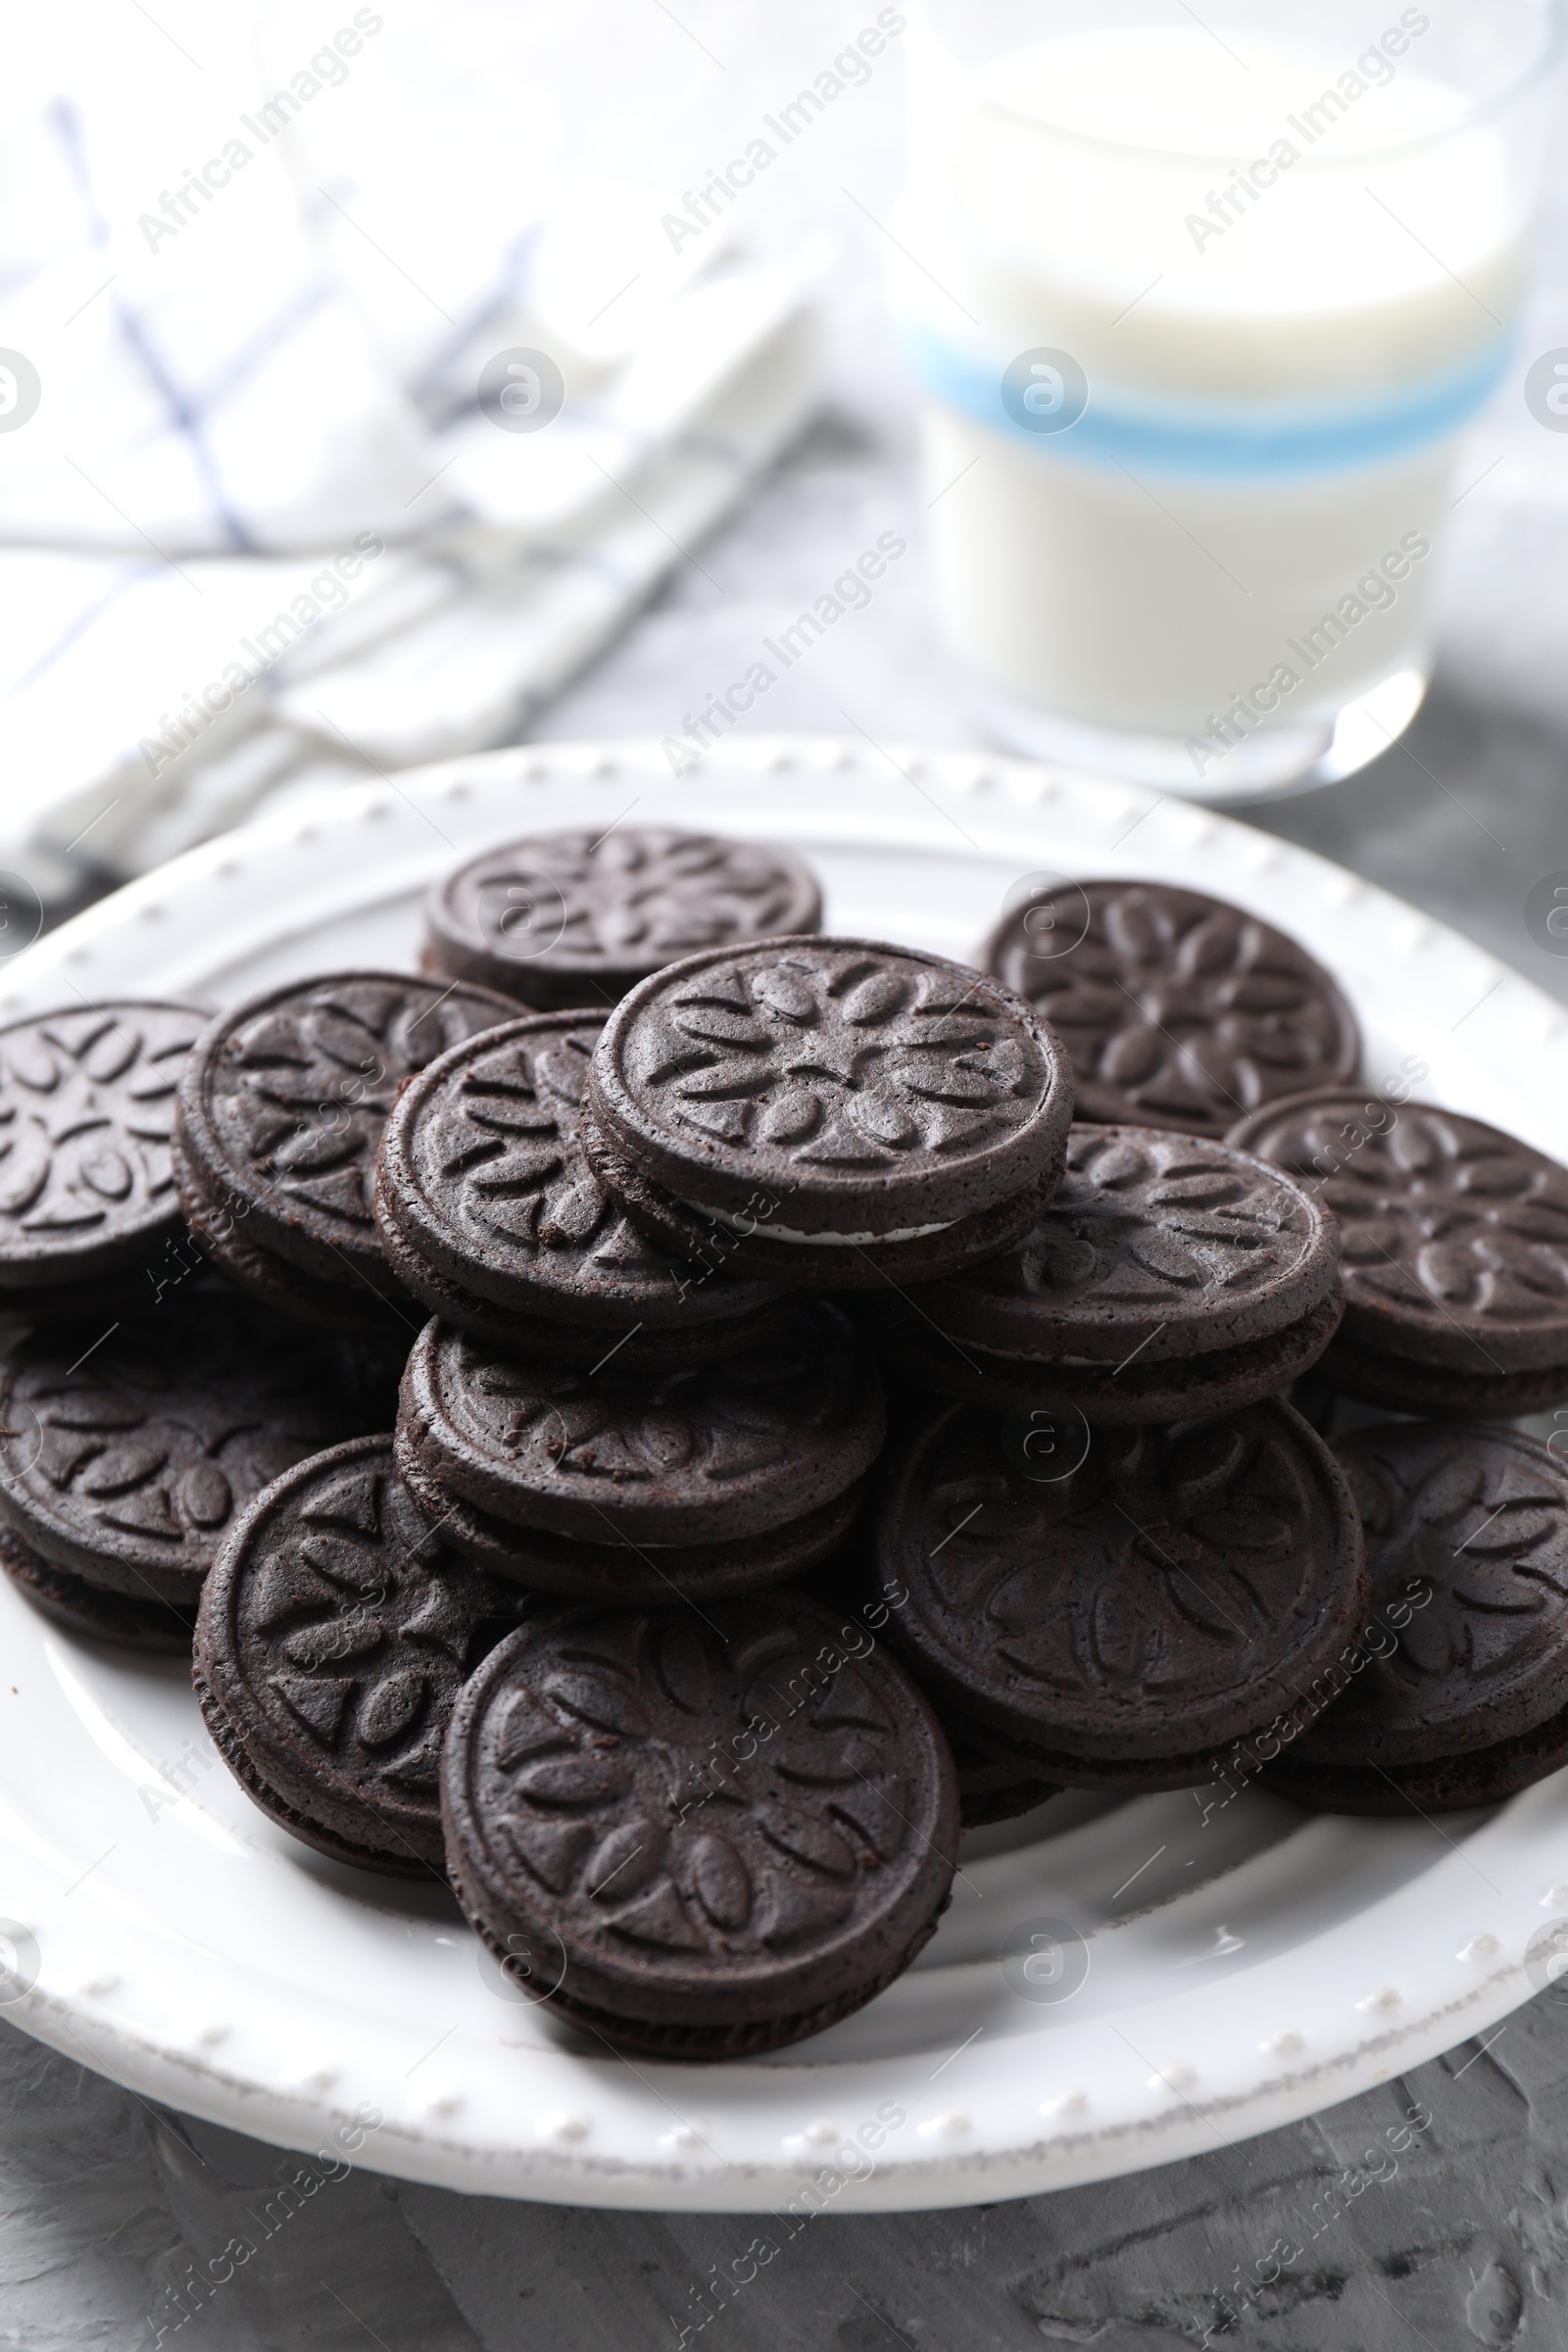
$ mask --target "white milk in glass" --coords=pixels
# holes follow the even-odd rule
[[[923,383],[931,553],[943,634],[979,675],[1013,740],[1211,797],[1296,782],[1340,744],[1340,773],[1386,747],[1417,707],[1429,667],[1428,615],[1461,431],[1500,380],[1520,301],[1525,212],[1506,143],[1510,118],[1423,69],[1426,11],[1407,7],[1369,54],[1259,30],[1138,24],[1034,41],[962,72],[925,27],[911,28],[911,181],[899,221],[894,297],[906,350]]]

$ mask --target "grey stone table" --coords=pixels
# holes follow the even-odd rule
[[[967,2212],[815,2222],[692,2342],[737,2352],[1004,2352],[1044,2343],[1136,2352],[1217,2339],[1271,2352],[1402,2352],[1568,2343],[1568,1999],[1551,1995],[1409,2078],[1290,2130],[1117,2182]],[[298,2160],[146,2104],[0,2024],[0,2345],[41,2352],[176,2344],[185,2352],[673,2352],[702,2283],[749,2243],[745,2218],[604,2214],[462,2197],[355,2173],[306,2195],[286,2189]],[[897,57],[891,54],[760,179],[734,231],[764,251],[825,229],[839,248],[829,282],[828,403],[821,421],[742,517],[683,564],[666,593],[538,731],[551,736],[667,734],[887,527],[906,535],[912,555],[766,699],[766,725],[955,745],[976,738],[963,684],[930,638],[921,572],[923,502],[913,464],[908,395],[880,321],[875,278],[897,168]],[[1568,442],[1541,431],[1519,397],[1524,363],[1568,339],[1568,170],[1547,202],[1537,303],[1519,371],[1477,436],[1453,520],[1438,686],[1408,741],[1348,785],[1258,814],[1254,821],[1346,862],[1459,926],[1567,999],[1568,966],[1528,938],[1523,905],[1537,876],[1568,866]],[[575,166],[686,186],[733,154],[876,13],[858,0],[798,0],[785,22],[726,0],[577,0],[508,24],[509,48],[558,99]],[[1431,2124],[1352,2200],[1332,2183],[1415,2107]],[[198,2276],[261,2216],[274,2217],[256,2252],[176,2330]],[[1281,2237],[1302,2250],[1274,2286],[1244,2301],[1233,2282]],[[445,35],[482,47],[486,7],[473,0]]]

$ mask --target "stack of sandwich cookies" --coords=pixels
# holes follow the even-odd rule
[[[1050,1783],[1129,1792],[1197,1786],[1214,1777],[1226,1748],[1293,1710],[1303,1721],[1335,1695],[1323,1679],[1365,1628],[1369,1596],[1359,1521],[1346,1481],[1323,1442],[1284,1403],[1273,1399],[1225,1416],[1168,1427],[1103,1431],[1070,1476],[1042,1482],[1004,1446],[998,1423],[970,1406],[941,1405],[906,1433],[890,1459],[879,1507],[877,1562],[891,1611],[890,1630],[941,1712],[986,1726]]]
[[[786,1295],[773,1285],[675,1260],[637,1231],[588,1168],[578,1141],[582,1100],[602,1015],[567,1011],[527,1016],[452,1048],[405,1087],[387,1122],[379,1152],[375,1214],[389,1262],[404,1287],[446,1323],[509,1348],[590,1369],[611,1358],[621,1373],[693,1364],[764,1334],[789,1311]]]
[[[1360,1041],[1353,1013],[1332,977],[1295,940],[1236,906],[1173,885],[1118,879],[1057,884],[1032,893],[1003,920],[980,953],[980,961],[1052,1022],[1070,1054],[1080,1116],[1107,1124],[1141,1124],[1222,1139],[1238,1118],[1279,1096],[1352,1079],[1360,1064]]]
[[[1336,1446],[1364,1521],[1373,1588],[1370,1634],[1342,1696],[1272,1762],[1265,1777],[1276,1789],[1322,1810],[1406,1817],[1497,1803],[1568,1764],[1568,1470],[1540,1443],[1507,1429],[1409,1422],[1359,1431]]]
[[[253,1495],[289,1466],[355,1432],[354,1406],[329,1351],[215,1288],[106,1332],[77,1324],[33,1334],[12,1348],[0,1368],[0,1565],[41,1609],[77,1632],[145,1647],[188,1649],[202,1584],[231,1525]]]
[[[388,1269],[372,1215],[374,1162],[382,1129],[399,1086],[452,1045],[513,1016],[510,1001],[473,987],[363,971],[293,982],[252,998],[214,1020],[203,1033],[180,1083],[174,1137],[174,1165],[181,1205],[195,1235],[222,1272],[273,1309],[328,1328],[374,1332],[399,1319],[416,1329],[419,1315]]]
[[[567,832],[529,838],[489,851],[459,867],[432,892],[427,903],[423,967],[430,972],[493,989],[540,1009],[610,1006],[639,980],[693,952],[769,934],[814,932],[821,918],[820,892],[808,868],[787,852],[684,831],[621,825],[595,832]]]
[[[620,1603],[694,1600],[761,1589],[813,1566],[841,1544],[852,1526],[886,1431],[882,1393],[874,1366],[841,1315],[824,1301],[799,1300],[785,1329],[718,1361],[662,1375],[623,1375],[612,1363],[596,1375],[500,1350],[435,1321],[427,1326],[410,1355],[396,1431],[399,1467],[408,1484],[449,1540],[498,1571],[540,1589]]]
[[[925,1700],[882,1645],[852,1659],[838,1645],[839,1619],[796,1592],[662,1614],[543,1606],[488,1657],[457,1702],[442,1766],[448,1875],[469,1924],[502,1962],[526,1948],[544,2001],[603,2044],[683,2061],[746,2058],[795,2042],[859,2008],[905,1969],[929,1937],[950,1895],[959,1824],[953,1761]]]
[[[1315,1192],[1340,1224],[1346,1319],[1320,1369],[1339,1391],[1384,1407],[1436,1418],[1505,1419],[1568,1401],[1568,1171],[1543,1153],[1479,1120],[1420,1104],[1399,1105],[1348,1090],[1327,1090],[1282,1102],[1235,1128],[1232,1143],[1287,1170]]]
[[[936,1280],[1021,1239],[1059,1180],[1073,1100],[1065,1057],[1049,1028],[997,982],[938,956],[858,940],[794,938],[688,957],[634,989],[610,1018],[595,1050],[581,1139],[590,1163],[631,1220],[668,1250],[801,1288],[853,1289]]]
[[[698,2059],[762,2054],[846,2016],[909,1965],[948,1896],[957,1831],[1028,1812],[1064,1787],[1132,1794],[1214,1783],[1246,1762],[1302,1802],[1366,1811],[1489,1802],[1568,1762],[1568,1677],[1557,1621],[1568,1483],[1543,1448],[1495,1430],[1372,1432],[1340,1466],[1279,1394],[1312,1365],[1388,1401],[1494,1414],[1568,1397],[1568,1174],[1478,1122],[1361,1102],[1354,1023],[1328,975],[1266,923],[1198,894],[1117,881],[1038,893],[994,941],[992,976],[915,950],[818,935],[818,891],[794,859],[703,837],[613,827],[475,858],[431,901],[425,978],[352,972],[271,989],[206,1027],[178,1007],[102,1007],[0,1031],[0,1306],[24,1296],[35,1330],[0,1371],[0,1570],[62,1625],[130,1644],[196,1647],[201,1707],[226,1763],[270,1821],[346,1865],[451,1875],[466,1916],[506,1966],[525,1942],[555,2012],[612,2048]],[[173,1246],[170,1169],[200,1240],[250,1299],[197,1276],[142,1327],[105,1290]],[[1373,1624],[1356,1497],[1372,1525],[1391,1651]],[[904,1420],[871,1508],[887,1415],[877,1352]],[[1344,1325],[1335,1211],[1348,1229]]]
[[[1163,1422],[1237,1408],[1281,1392],[1317,1360],[1332,1340],[1343,1310],[1336,1284],[1339,1245],[1333,1218],[1306,1189],[1252,1157],[1204,1139],[1145,1129],[1074,1125],[1061,1185],[1025,1239],[984,1263],[887,1303],[876,1317],[886,1360],[928,1389],[1004,1414],[1054,1413],[1099,1425]]]
[[[282,1828],[332,1858],[398,1875],[440,1873],[445,1863],[438,1795],[440,1747],[460,1688],[490,1647],[518,1622],[526,1600],[446,1548],[401,1484],[386,1437],[368,1437],[334,1447],[297,1465],[256,1498],[234,1527],[202,1592],[193,1674],[202,1712],[219,1750],[255,1802]]]
[[[126,1002],[74,1006],[17,1022],[0,1031],[0,1312],[14,1312],[35,1322],[65,1315],[149,1308],[184,1235],[169,1155],[176,1089],[188,1053],[209,1016],[188,1005]]]

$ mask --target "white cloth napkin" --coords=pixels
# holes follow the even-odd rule
[[[667,233],[674,195],[565,174],[508,48],[516,31],[497,0],[416,0],[392,12],[340,0],[277,0],[262,14],[81,0],[22,28],[0,119],[11,163],[0,200],[0,865],[48,894],[81,862],[118,874],[139,871],[286,789],[517,740],[542,704],[602,647],[799,430],[813,404],[818,253],[765,265],[737,258],[716,223],[700,238]]]

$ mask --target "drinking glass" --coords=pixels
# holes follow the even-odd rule
[[[933,576],[941,633],[972,671],[991,727],[1013,748],[1213,803],[1298,791],[1348,775],[1395,741],[1418,709],[1431,672],[1430,612],[1463,431],[1507,374],[1524,286],[1524,248],[1557,94],[1564,0],[1228,0],[1200,16],[1167,0],[923,0],[908,28],[909,177],[894,227],[891,298],[903,346],[921,387]]]

